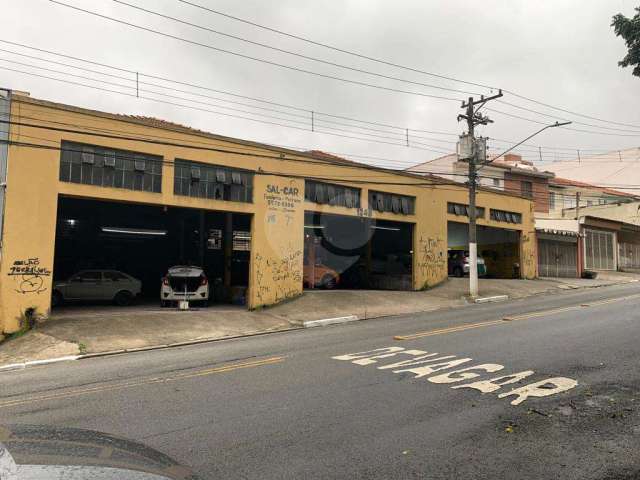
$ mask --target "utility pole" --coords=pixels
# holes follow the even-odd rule
[[[469,150],[468,155],[469,211],[469,272],[470,284],[469,293],[471,297],[478,297],[477,243],[476,222],[476,185],[477,175],[476,168],[479,156],[478,143],[475,138],[474,133],[476,125],[485,125],[493,122],[488,118],[477,112],[486,102],[503,96],[502,91],[500,89],[498,94],[488,97],[481,96],[479,100],[469,97],[467,102],[462,102],[462,108],[466,109],[466,114],[462,115],[458,115],[458,121],[463,120],[467,120],[468,136],[466,144]],[[481,154],[487,155],[486,151]]]

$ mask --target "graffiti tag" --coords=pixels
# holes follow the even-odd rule
[[[43,277],[47,277],[51,276],[51,269],[40,265],[40,261],[38,257],[31,258],[15,260],[9,269],[8,276],[17,277],[18,285],[16,291],[21,294],[34,293],[40,293],[46,290]]]

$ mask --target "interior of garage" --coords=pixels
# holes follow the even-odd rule
[[[484,260],[487,278],[520,278],[520,232],[512,229],[504,229],[477,225],[477,244],[478,256]],[[450,257],[453,252],[468,251],[468,224],[457,222],[448,222],[447,229],[447,241]]]
[[[305,212],[304,233],[304,269],[303,282],[305,288],[377,289],[388,290],[412,290],[413,224],[405,222],[384,221],[363,217],[355,217]]]
[[[60,196],[58,206],[53,281],[65,280],[80,270],[95,269],[119,270],[142,281],[141,299],[159,303],[161,281],[169,268],[176,265],[190,265],[202,267],[208,279],[210,302],[245,304],[248,284],[251,234],[251,215],[226,212],[81,199]]]

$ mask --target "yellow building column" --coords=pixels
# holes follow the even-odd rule
[[[50,307],[57,209],[57,195],[59,152],[55,150],[36,150],[26,147],[10,146],[8,154],[8,170],[4,224],[0,265],[0,332],[10,333],[20,329],[26,316],[30,314],[48,316]]]
[[[433,287],[447,279],[447,231],[446,204],[434,195],[423,194],[416,199],[416,212],[417,222],[414,227],[413,238],[413,262],[414,278],[413,287],[415,291]]]
[[[252,220],[252,240],[248,305],[250,309],[278,303],[289,298],[302,294],[304,223],[304,180],[268,175],[255,175],[254,180],[254,194],[255,213]]]

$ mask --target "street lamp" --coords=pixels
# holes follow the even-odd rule
[[[475,180],[477,173],[482,167],[503,156],[525,142],[549,128],[561,127],[573,123],[569,121],[560,123],[556,121],[554,124],[547,125],[506,150],[496,157],[481,162],[478,168],[471,168],[469,172],[473,172],[470,176],[470,198],[470,204],[469,213],[470,217],[469,254],[469,276],[470,280],[469,287],[470,296],[474,298],[478,296],[478,282],[477,259],[476,229],[475,218],[476,214],[475,209]],[[475,148],[475,153],[469,162],[474,162],[477,157],[477,148]],[[471,140],[475,143],[475,139]]]
[[[528,140],[539,134],[548,128],[552,128],[564,126],[571,124],[573,122],[569,121],[560,123],[556,121],[554,124],[547,125],[542,128],[524,139],[511,147],[497,156],[492,158],[491,160],[486,160],[479,169],[497,159],[503,156],[511,151]]]

